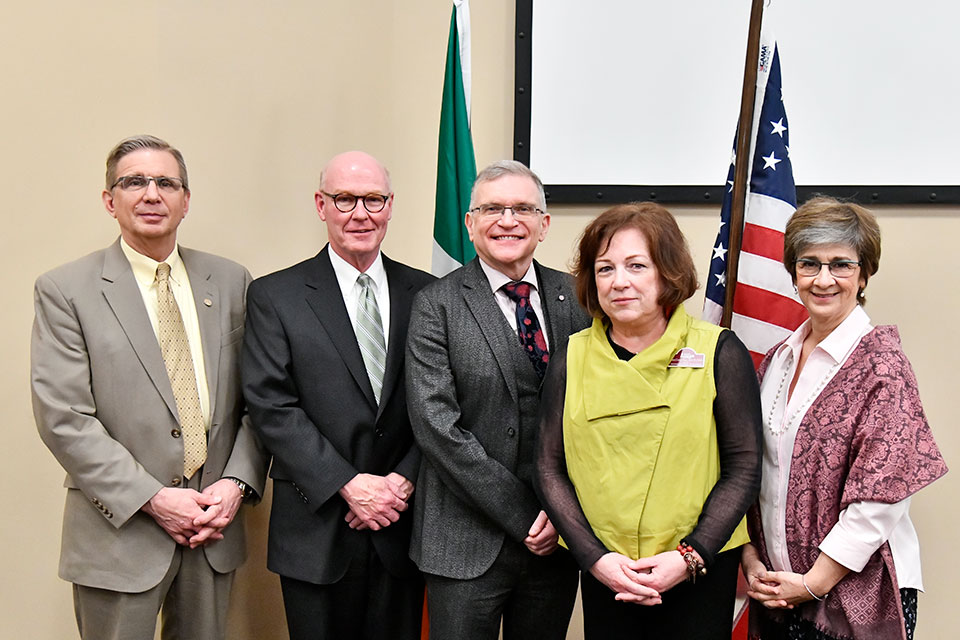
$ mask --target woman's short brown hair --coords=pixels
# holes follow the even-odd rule
[[[577,253],[572,264],[578,302],[594,317],[607,319],[599,303],[594,270],[596,258],[606,251],[613,236],[619,231],[626,228],[635,228],[643,234],[648,244],[648,248],[661,280],[661,291],[657,302],[665,309],[672,309],[693,295],[698,286],[696,270],[685,238],[671,213],[664,206],[651,202],[638,202],[615,206],[605,211],[587,225],[580,238]]]
[[[856,251],[860,265],[860,274],[865,283],[878,271],[881,252],[881,236],[879,226],[873,214],[865,208],[854,203],[840,201],[831,197],[817,196],[801,205],[787,223],[784,236],[783,264],[796,284],[795,264],[803,251],[814,246],[829,244],[840,244],[849,246]],[[864,303],[861,289],[858,301]]]

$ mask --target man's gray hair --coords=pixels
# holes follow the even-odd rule
[[[116,171],[120,159],[129,154],[137,151],[149,149],[169,152],[176,160],[179,166],[180,177],[185,191],[189,192],[188,174],[184,158],[180,151],[165,141],[155,136],[143,134],[126,138],[118,143],[109,153],[106,162],[106,188],[110,189],[117,179]]]
[[[494,181],[505,176],[519,176],[526,177],[532,180],[536,186],[539,194],[539,199],[536,205],[542,210],[546,210],[546,200],[543,185],[539,177],[528,167],[522,163],[514,160],[500,160],[489,165],[479,172],[472,187],[469,206],[472,211],[479,203],[475,202],[477,188],[480,184]]]

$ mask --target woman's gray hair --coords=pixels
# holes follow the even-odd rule
[[[818,196],[801,205],[787,223],[784,235],[783,264],[796,284],[796,261],[806,249],[820,245],[839,244],[853,248],[860,263],[860,274],[864,281],[864,287],[871,276],[878,271],[881,252],[881,234],[876,218],[868,209],[851,202],[844,202],[830,197]],[[862,288],[858,293],[858,301],[862,304],[865,300]]]

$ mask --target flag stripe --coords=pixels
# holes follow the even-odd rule
[[[776,230],[752,224],[746,223],[744,227],[741,250],[746,253],[757,254],[776,261],[781,260],[783,255],[783,242],[784,234]]]
[[[785,328],[751,317],[734,314],[731,323],[731,327],[739,336],[744,337],[743,342],[752,353],[763,355],[772,347],[785,339],[790,335],[791,331]]]
[[[431,267],[433,275],[444,275],[451,272],[461,266],[461,263],[446,252],[434,238],[432,249],[432,256]]]
[[[794,202],[785,200],[784,198],[794,199],[795,187],[791,192],[784,194],[749,193],[747,200],[747,209],[745,213],[745,222],[777,230],[782,232],[787,222],[792,215],[796,208]],[[787,188],[787,184],[780,187]],[[792,177],[789,182],[792,186]]]
[[[722,305],[718,304],[709,298],[705,298],[703,308],[702,319],[713,324],[719,324],[722,317]]]
[[[755,318],[762,318],[767,322],[792,330],[796,329],[806,318],[806,309],[801,305],[793,300],[761,288],[753,287],[744,283],[739,283],[734,302],[734,313]]]
[[[738,283],[742,283],[756,287],[770,290],[785,297],[796,298],[792,281],[788,273],[780,261],[774,261],[758,255],[747,253],[741,253],[738,279]]]
[[[734,314],[732,324],[738,334],[746,331],[751,337],[748,347],[751,351],[764,354],[772,347],[788,337],[791,332],[785,328],[751,317]]]
[[[749,352],[752,361],[754,365],[755,369],[759,369],[762,362],[765,357],[765,353],[760,353],[751,351]],[[745,602],[744,607],[747,606]]]

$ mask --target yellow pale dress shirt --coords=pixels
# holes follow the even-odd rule
[[[209,432],[211,422],[209,394],[198,318],[192,290],[186,269],[179,255],[178,246],[175,246],[173,251],[164,261],[171,267],[170,284],[183,321],[193,362],[200,402],[205,428]],[[141,293],[155,336],[159,336],[158,331],[158,314],[156,273],[157,267],[160,263],[136,251],[121,238],[120,245],[131,266],[136,281]]]

